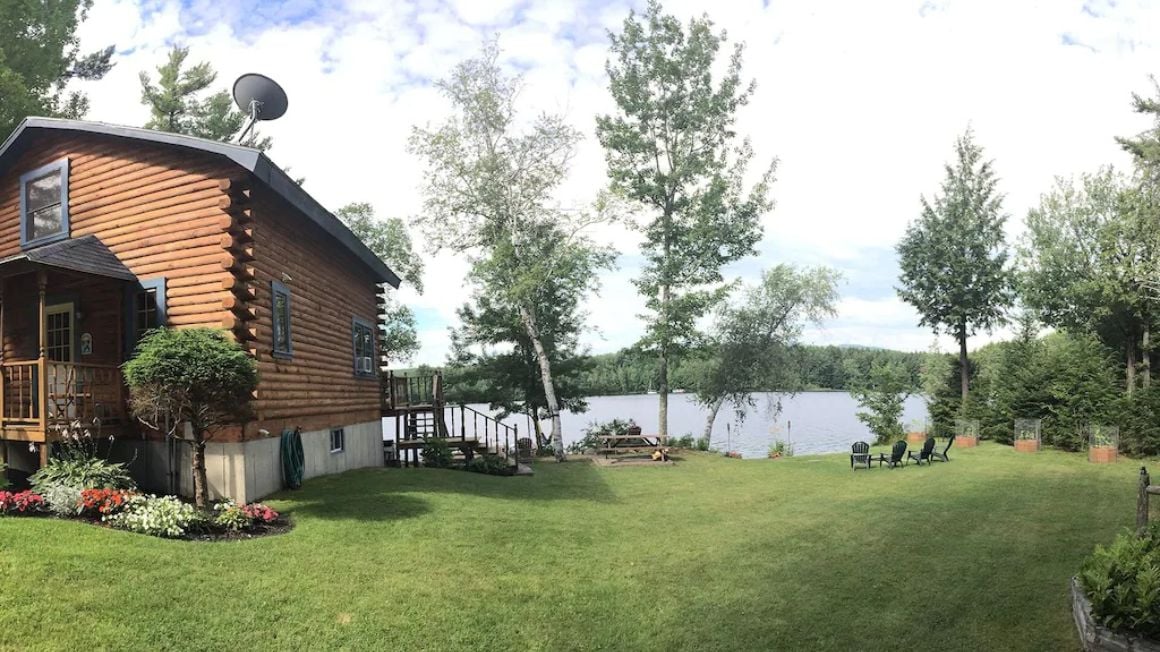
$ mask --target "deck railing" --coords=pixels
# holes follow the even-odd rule
[[[441,374],[437,373],[429,375],[396,376],[393,372],[389,372],[382,378],[383,398],[383,408],[389,410],[419,406],[434,406],[443,403],[442,381]]]
[[[64,426],[74,421],[88,424],[98,419],[105,423],[117,422],[125,418],[124,390],[119,367],[109,365],[37,361],[4,362],[0,367],[0,425],[7,427],[47,430]]]

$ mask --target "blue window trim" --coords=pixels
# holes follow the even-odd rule
[[[63,158],[24,174],[20,178],[20,240],[22,250],[70,238],[71,231],[69,209],[69,159]],[[61,175],[61,194],[62,232],[32,240],[28,239],[28,219],[26,186],[29,181],[45,176],[55,171]]]
[[[155,290],[156,294],[157,310],[159,326],[163,327],[168,325],[166,288],[167,290],[167,277],[158,277],[153,279],[143,280],[128,285],[124,294],[123,310],[124,356],[127,359],[132,356],[137,343],[135,338],[136,322],[136,296],[147,290]]]
[[[351,331],[352,339],[352,357],[354,376],[360,378],[377,378],[378,374],[374,370],[374,362],[376,355],[375,328],[371,323],[355,316],[352,320],[352,327]],[[359,326],[365,328],[370,332],[372,339],[372,349],[371,353],[372,365],[372,372],[360,372],[358,366],[358,348],[355,340],[356,330]]]
[[[271,335],[272,355],[277,358],[288,359],[293,358],[292,313],[292,302],[290,290],[277,280],[271,280]],[[287,348],[283,350],[279,349],[276,339],[277,328],[275,326],[278,316],[276,309],[276,299],[279,294],[285,296],[287,311],[287,322],[285,326],[287,337]]]

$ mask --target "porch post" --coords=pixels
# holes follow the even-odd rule
[[[39,393],[38,402],[40,429],[44,436],[45,448],[47,448],[49,440],[47,429],[47,420],[48,391],[46,359],[47,355],[47,305],[46,300],[47,274],[43,269],[37,272],[37,279],[39,292],[38,313],[39,348],[38,357],[38,389]],[[47,452],[42,449],[42,461],[46,460]]]

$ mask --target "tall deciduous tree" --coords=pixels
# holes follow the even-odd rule
[[[597,135],[604,148],[612,190],[640,208],[645,241],[641,249],[647,264],[635,284],[645,297],[646,335],[640,346],[656,353],[658,364],[659,425],[662,436],[668,433],[669,364],[676,354],[697,339],[697,320],[709,312],[729,292],[721,271],[724,265],[754,253],[762,232],[761,216],[773,207],[767,196],[776,165],[770,164],[747,193],[743,183],[754,155],[748,140],[739,140],[734,128],[737,111],[748,102],[755,85],[741,81],[742,45],[735,46],[717,81],[713,72],[726,34],[715,33],[708,17],[690,20],[686,30],[677,18],[664,14],[658,2],[651,0],[644,15],[630,14],[619,34],[611,34],[611,57],[606,66],[617,111],[597,118]]]
[[[454,113],[439,129],[414,128],[409,148],[426,162],[427,172],[423,188],[424,212],[415,220],[434,250],[446,249],[472,256],[497,284],[488,288],[496,300],[516,313],[536,356],[545,397],[546,411],[552,422],[552,439],[557,458],[564,460],[560,411],[551,362],[536,311],[537,296],[543,284],[558,283],[568,246],[545,249],[537,244],[545,225],[557,225],[552,236],[575,237],[589,221],[584,214],[561,209],[554,196],[564,180],[580,134],[559,115],[543,114],[521,124],[515,104],[521,80],[505,73],[498,62],[499,46],[491,41],[479,56],[460,63],[438,87],[451,102]]]
[[[351,203],[339,209],[335,214],[377,256],[399,275],[400,279],[421,294],[423,290],[424,261],[414,252],[411,238],[404,221],[399,218],[376,218],[373,206],[368,203]],[[380,320],[380,349],[390,362],[403,362],[412,359],[420,348],[415,317],[412,310],[398,301],[393,292],[383,286],[384,301]]]
[[[989,330],[1005,321],[1006,310],[1014,303],[1013,275],[1007,264],[1008,255],[1004,235],[1005,216],[1002,212],[1002,195],[997,192],[997,180],[991,161],[983,160],[983,151],[974,141],[973,133],[969,130],[955,143],[955,161],[945,166],[945,179],[940,190],[931,201],[921,197],[922,211],[918,220],[910,224],[897,249],[900,257],[901,277],[900,297],[915,307],[921,315],[920,325],[951,334],[958,343],[961,399],[964,406],[968,398],[970,379],[967,355],[967,339],[981,329]]]
[[[461,370],[458,379],[473,384],[491,404],[507,413],[527,413],[534,421],[538,445],[545,443],[539,428],[540,417],[547,413],[547,401],[535,348],[516,308],[507,300],[505,288],[518,268],[499,250],[490,257],[477,261],[470,275],[476,288],[471,301],[459,310],[461,325],[452,339],[455,344],[453,365]],[[553,224],[539,224],[526,242],[525,255],[534,260],[556,260],[553,280],[531,289],[530,303],[551,368],[556,396],[561,408],[581,413],[587,409],[579,376],[591,366],[579,342],[586,323],[581,303],[593,289],[597,273],[612,264],[612,254],[584,239],[569,238]]]
[[[157,68],[158,77],[155,84],[147,72],[140,72],[141,102],[149,108],[151,116],[145,128],[188,135],[219,141],[231,141],[241,130],[247,119],[245,114],[236,109],[229,93],[224,89],[202,97],[217,80],[217,74],[209,62],[200,62],[187,67],[188,47],[174,46],[169,53],[166,63]],[[244,139],[243,145],[265,150],[271,146],[271,138],[258,136],[254,129]]]
[[[1160,250],[1149,243],[1149,232],[1157,229],[1137,207],[1138,195],[1130,180],[1108,167],[1093,174],[1085,174],[1078,180],[1056,179],[1055,188],[1041,197],[1040,204],[1028,213],[1026,234],[1020,248],[1023,300],[1036,309],[1045,324],[1077,332],[1094,333],[1108,346],[1122,352],[1125,368],[1125,390],[1130,394],[1136,385],[1136,368],[1142,350],[1146,352],[1152,316],[1147,282]]]
[[[801,378],[790,361],[791,351],[806,324],[819,324],[824,318],[836,316],[838,272],[823,268],[799,271],[784,263],[764,272],[760,283],[743,291],[739,303],[720,308],[705,351],[710,355],[701,369],[701,378],[696,391],[697,400],[709,410],[704,433],[705,439],[710,441],[715,418],[727,399],[742,409],[751,402],[751,394],[758,391],[794,391],[800,387]]]
[[[84,21],[92,4],[92,0],[6,0],[0,3],[0,122],[0,140],[6,137],[26,116],[39,116],[83,118],[88,108],[88,100],[83,92],[66,90],[71,80],[100,80],[112,67],[113,45],[89,54],[81,54],[76,31],[79,24]]]

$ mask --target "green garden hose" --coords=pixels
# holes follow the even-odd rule
[[[285,485],[293,490],[301,487],[304,474],[304,452],[301,438],[300,429],[286,429],[281,436],[281,451],[283,478]]]

